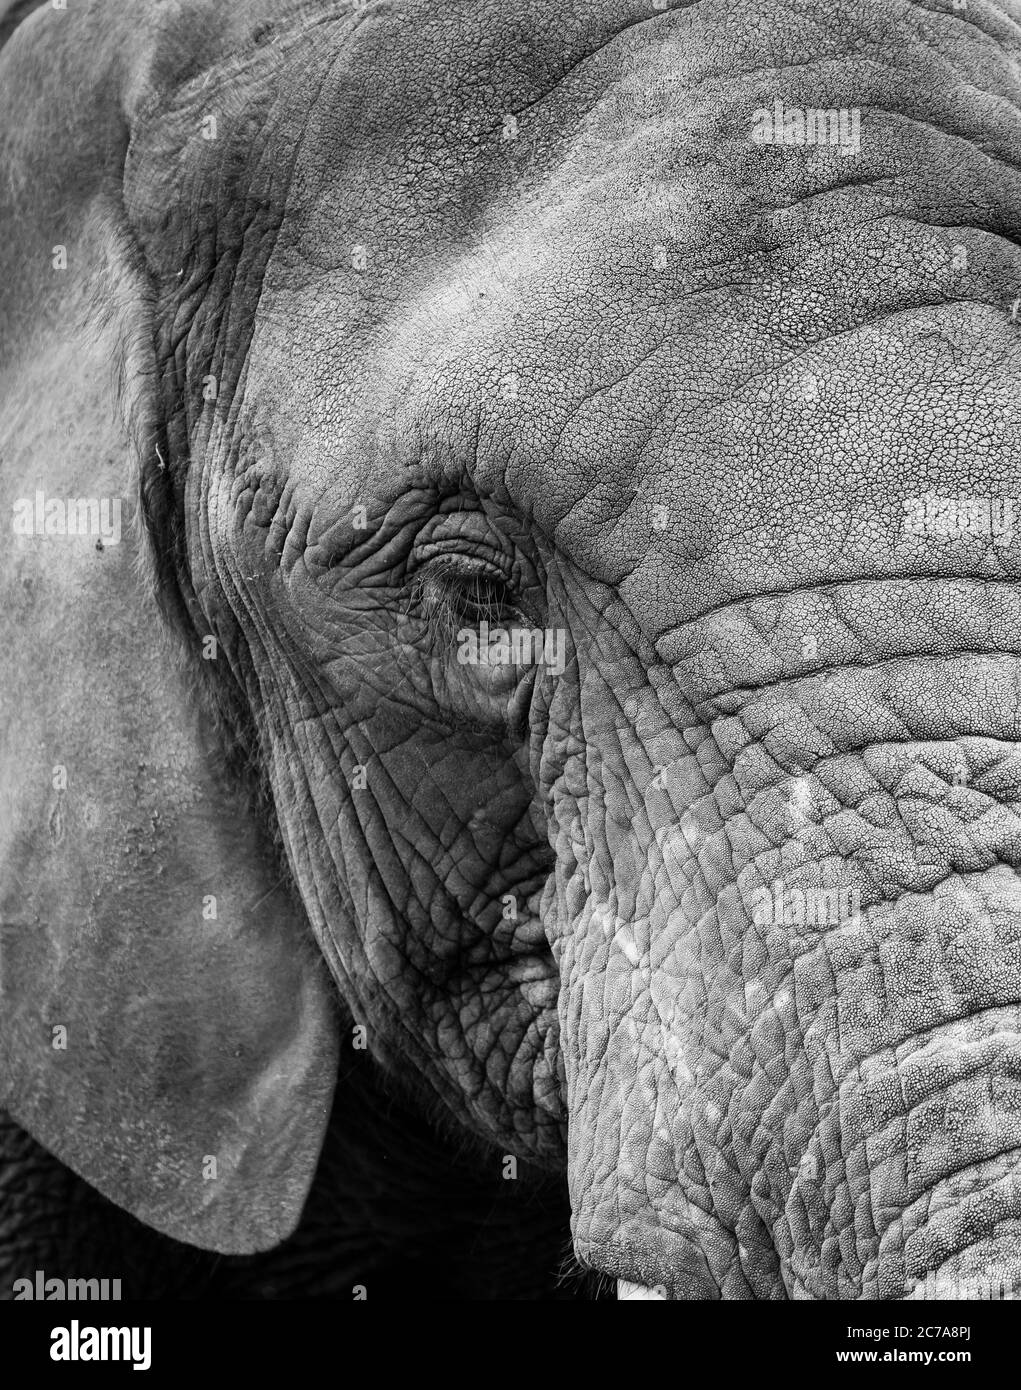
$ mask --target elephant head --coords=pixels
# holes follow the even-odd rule
[[[2,553],[3,742],[0,746],[0,1098],[20,1124],[103,1192],[156,1228],[215,1250],[263,1249],[293,1228],[318,1157],[343,1030],[358,1029],[382,1071],[478,1161],[568,1172],[576,1257],[634,1289],[672,1298],[924,1297],[929,1281],[1016,1275],[1021,1117],[1021,599],[1016,507],[1021,110],[1016,19],[1004,9],[872,0],[856,7],[718,0],[313,3],[85,0],[26,19],[0,56],[0,146],[7,176],[0,262],[0,479],[12,526]]]

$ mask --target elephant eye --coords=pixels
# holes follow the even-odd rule
[[[433,623],[450,632],[465,626],[478,626],[485,621],[494,626],[527,621],[517,604],[507,578],[496,565],[472,557],[447,555],[425,566],[416,579],[417,599],[423,611]]]

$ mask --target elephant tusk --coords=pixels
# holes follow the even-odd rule
[[[666,1294],[659,1288],[650,1288],[623,1280],[617,1280],[617,1295],[618,1301],[627,1299],[634,1300],[648,1300],[667,1301]]]

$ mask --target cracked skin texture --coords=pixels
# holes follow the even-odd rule
[[[681,1298],[901,1298],[926,1278],[1016,1277],[1021,967],[1018,545],[906,534],[904,502],[927,494],[1011,497],[1016,490],[1018,366],[1019,16],[995,6],[699,4],[390,5],[276,10],[178,7],[132,42],[124,174],[124,234],[138,253],[156,362],[152,407],[164,468],[141,459],[148,538],[167,613],[193,646],[213,632],[226,658],[213,696],[249,730],[296,895],[350,1017],[369,1022],[373,1057],[445,1125],[569,1180],[575,1253],[585,1265]],[[458,665],[449,631],[485,610],[565,632],[565,673]],[[861,109],[861,152],[752,144],[752,112],[778,96],[789,105]],[[779,880],[788,894],[831,890],[861,909],[838,923],[757,920],[756,891]]]

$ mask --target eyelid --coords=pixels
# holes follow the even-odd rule
[[[477,600],[479,585],[490,584],[506,598],[508,607],[515,606],[516,596],[502,571],[488,565],[465,565],[441,563],[423,566],[414,581],[414,585],[421,593],[432,587],[439,590],[442,602],[454,607],[459,599]]]
[[[509,572],[512,567],[509,562],[506,567],[494,564],[488,557],[471,557],[460,550],[449,555],[429,557],[435,564],[423,561],[413,581],[413,587],[423,594],[431,582],[443,590],[439,601],[451,616],[456,616],[457,596],[456,588],[460,582],[469,587],[473,581],[495,582],[504,590],[504,601],[498,605],[503,611],[503,617],[496,622],[510,621],[528,627],[534,627],[538,625],[515,586]]]
[[[480,544],[477,553],[471,553],[464,541],[445,540],[433,542],[417,551],[408,562],[407,571],[409,576],[428,566],[440,571],[445,570],[453,575],[470,578],[484,573],[493,578],[498,578],[509,585],[512,583],[512,563],[509,556],[497,555],[490,548]]]
[[[438,585],[489,581],[504,585],[508,591],[508,604],[528,626],[540,626],[545,606],[541,579],[531,559],[509,535],[493,525],[478,512],[459,512],[436,517],[421,530],[405,561],[404,577],[411,591],[430,580]]]

